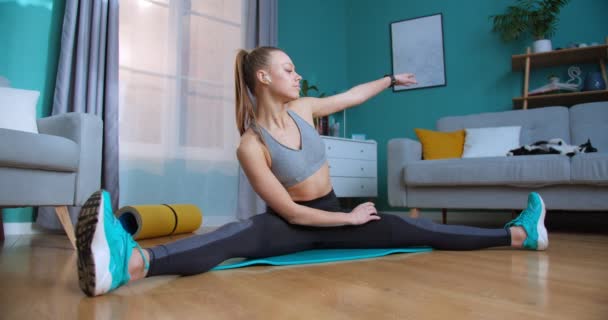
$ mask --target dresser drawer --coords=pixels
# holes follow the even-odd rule
[[[369,177],[373,178],[377,177],[377,161],[361,160],[351,159],[333,158],[329,158],[328,160],[330,172],[330,176],[335,177]]]
[[[364,178],[342,177],[332,177],[331,180],[337,197],[377,197],[377,178]]]
[[[323,139],[325,143],[327,158],[344,158],[351,159],[374,160],[377,158],[376,151],[376,143],[370,142],[329,139]]]

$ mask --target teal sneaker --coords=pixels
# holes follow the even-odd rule
[[[147,269],[149,265],[140,246],[133,240],[131,235],[123,229],[122,225],[112,212],[110,196],[107,191],[101,190],[93,194],[86,202],[81,210],[76,227],[76,243],[78,256],[77,263],[80,289],[89,296],[95,296],[107,293],[129,282],[130,278],[128,266],[134,247],[138,249],[142,255]]]
[[[514,226],[521,226],[527,232],[527,237],[523,243],[523,248],[534,250],[545,250],[548,246],[549,243],[547,231],[544,222],[546,211],[545,205],[542,199],[538,193],[533,192],[528,195],[528,203],[526,209],[515,219],[505,225],[505,229]]]

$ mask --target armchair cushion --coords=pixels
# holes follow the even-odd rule
[[[0,143],[7,152],[0,152],[0,167],[19,168],[39,170],[55,171],[74,172],[78,169],[79,147],[75,142],[66,138],[50,135],[33,133],[0,128]]]

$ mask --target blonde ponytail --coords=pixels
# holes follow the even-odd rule
[[[253,107],[253,103],[249,95],[244,75],[243,65],[248,53],[248,52],[242,49],[237,53],[235,65],[235,78],[236,118],[237,127],[241,137],[250,125],[252,119],[255,119],[255,113]]]
[[[253,102],[249,93],[255,94],[256,77],[254,73],[263,68],[268,68],[270,63],[270,55],[272,51],[282,51],[274,47],[259,47],[249,52],[242,49],[238,51],[235,61],[235,101],[236,123],[241,137],[249,127],[256,127],[257,121]]]

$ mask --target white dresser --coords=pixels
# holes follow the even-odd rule
[[[338,197],[377,197],[377,143],[371,139],[366,141],[332,137],[321,136],[325,143],[330,172],[331,179],[335,192]]]

